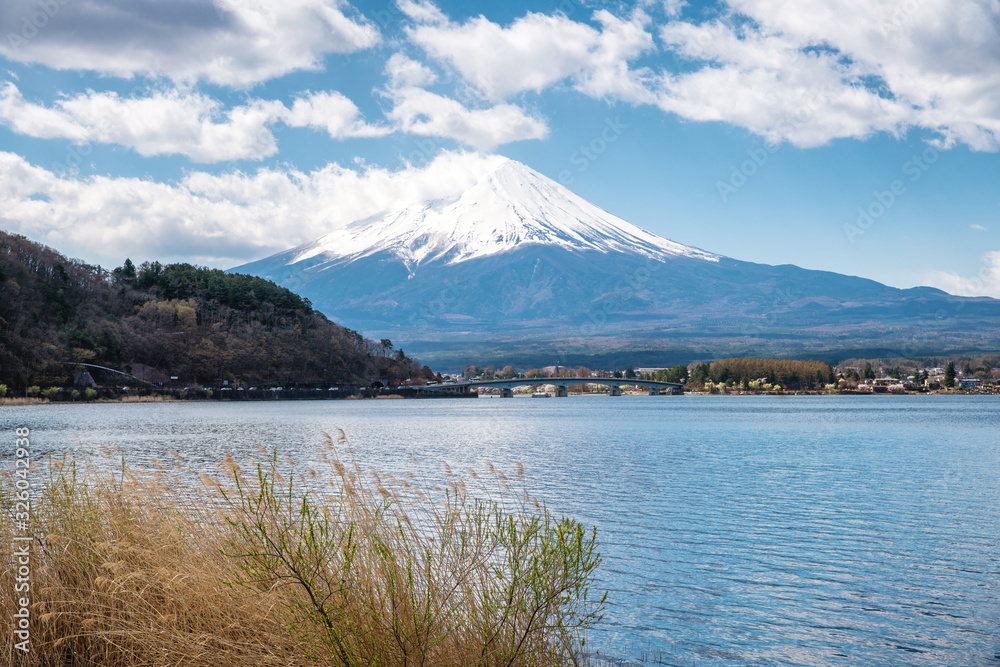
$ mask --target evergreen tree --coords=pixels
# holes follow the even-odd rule
[[[946,368],[944,378],[944,386],[950,388],[954,386],[956,373],[955,372],[955,367],[953,362],[949,362]]]
[[[872,379],[876,378],[875,373],[870,364],[871,363],[867,363],[864,370],[863,375],[865,379]]]
[[[127,257],[123,265],[124,266],[114,269],[112,272],[113,281],[117,284],[131,284],[135,281],[137,274],[136,269],[132,261]]]

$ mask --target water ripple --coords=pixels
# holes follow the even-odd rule
[[[254,456],[259,443],[313,465],[321,431],[344,428],[360,461],[384,472],[439,478],[441,460],[458,470],[484,469],[487,459],[509,472],[518,459],[525,464],[528,488],[554,508],[598,527],[604,558],[599,584],[610,591],[608,614],[589,642],[604,654],[629,659],[654,656],[663,665],[1000,665],[1000,402],[992,397],[595,397],[550,400],[287,402],[243,405],[193,404],[30,406],[0,408],[0,428],[31,425],[37,447],[95,452],[100,445],[121,445],[128,459],[141,463],[176,449],[197,465],[213,465],[227,449],[239,459]],[[0,456],[12,456],[9,444],[0,444]]]

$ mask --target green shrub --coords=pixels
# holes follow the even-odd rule
[[[470,499],[458,483],[434,501],[428,495],[419,505],[406,504],[378,483],[376,492],[366,486],[356,465],[354,473],[337,461],[339,495],[335,499],[304,490],[294,474],[281,475],[274,457],[268,466],[258,466],[256,478],[249,481],[236,475],[236,490],[227,495],[232,511],[230,521],[237,534],[229,554],[240,561],[245,576],[238,583],[260,591],[289,585],[298,593],[289,606],[299,632],[316,633],[327,648],[327,659],[338,665],[557,665],[578,664],[588,627],[601,618],[604,598],[592,601],[588,592],[601,557],[596,550],[596,533],[567,517],[556,519],[543,505],[531,510],[523,503],[513,509],[498,502]]]
[[[94,400],[98,397],[98,393],[95,389],[91,388],[87,388],[84,392],[84,396],[86,400],[90,401]]]

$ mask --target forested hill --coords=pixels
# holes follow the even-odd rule
[[[264,279],[184,264],[144,263],[137,268],[129,261],[111,272],[73,260],[21,236],[0,232],[0,383],[15,388],[30,386],[66,386],[78,370],[72,364],[91,363],[127,372],[148,366],[183,383],[213,384],[223,380],[255,384],[278,383],[285,385],[368,384],[377,380],[395,381],[431,373],[386,341],[376,342],[334,323],[312,308],[309,301]]]

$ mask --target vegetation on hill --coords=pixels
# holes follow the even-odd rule
[[[0,232],[0,382],[13,388],[69,385],[84,363],[105,366],[128,373],[143,364],[185,384],[222,382],[304,384],[394,382],[431,373],[386,340],[376,342],[334,323],[313,309],[309,301],[267,280],[184,264],[144,263],[137,268],[130,260],[112,271],[68,259],[51,249],[19,236]],[[95,371],[95,379],[112,378]]]

